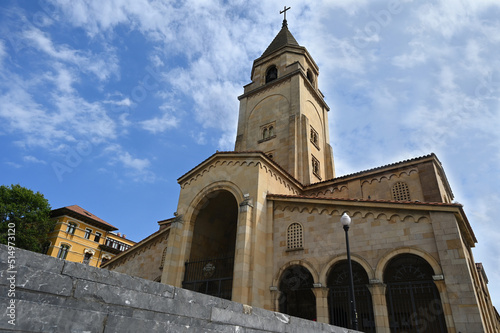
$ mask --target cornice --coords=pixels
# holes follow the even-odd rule
[[[284,186],[292,193],[297,194],[301,191],[302,187],[299,181],[294,178],[290,175],[277,164],[266,156],[263,152],[217,152],[177,180],[181,187],[181,188],[185,188],[198,179],[202,177],[213,169],[222,166],[229,166],[240,167],[244,166],[249,167],[258,167],[264,170],[278,182],[279,182]]]
[[[343,208],[324,205],[319,205],[310,203],[284,202],[280,202],[274,206],[274,211],[285,211],[312,214],[335,216],[341,216],[345,211],[353,218],[359,217],[365,219],[369,218],[380,219],[403,222],[422,223],[430,223],[430,220],[428,212],[419,210],[402,212],[399,210],[395,210],[392,212],[385,210],[380,207],[358,207],[339,205]]]
[[[428,162],[433,162],[443,173],[441,164],[434,153],[431,154],[385,165],[378,167],[361,171],[354,173],[315,183],[305,186],[306,191],[323,188],[325,186],[331,186],[340,183],[345,183],[349,181],[372,177],[372,179],[377,179],[383,177],[384,173],[392,172],[392,174],[397,175],[397,169],[413,167],[417,164]],[[449,184],[445,183],[450,191]],[[407,169],[399,172],[401,173],[407,171]]]
[[[314,204],[339,205],[350,207],[374,207],[388,209],[403,209],[427,211],[457,212],[462,208],[462,204],[431,202],[407,201],[372,200],[368,199],[331,198],[327,198],[312,196],[300,196],[276,194],[268,194],[266,199],[278,202],[289,202],[307,204]]]

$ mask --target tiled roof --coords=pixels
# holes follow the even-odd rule
[[[460,207],[462,207],[462,205],[458,203],[451,203],[431,202],[409,201],[380,200],[364,199],[342,198],[329,198],[313,196],[299,195],[294,195],[272,194],[270,193],[266,195],[269,198],[288,198],[311,199],[315,199],[331,201],[346,201],[355,202],[378,203],[401,204],[410,204],[430,206]]]
[[[405,160],[389,164],[373,168],[365,170],[350,174],[345,175],[331,179],[328,179],[321,182],[317,182],[309,185],[307,186],[315,186],[320,184],[337,180],[340,180],[345,178],[349,178],[367,173],[384,169],[389,167],[393,167],[404,164],[409,162],[413,162],[429,158],[434,158],[440,163],[439,158],[438,160],[437,156],[433,153],[427,155],[410,159]]]
[[[291,33],[288,29],[286,21],[284,21],[282,27],[282,28],[268,47],[264,52],[261,57],[264,57],[285,46],[288,45],[300,46]]]
[[[64,215],[68,215],[76,217],[81,219],[84,221],[92,221],[101,225],[108,230],[119,230],[116,227],[87,211],[77,205],[72,205],[70,206],[63,207],[51,211],[51,217],[55,217]]]

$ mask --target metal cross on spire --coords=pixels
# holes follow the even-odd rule
[[[284,9],[285,10],[280,11],[280,14],[284,14],[283,27],[287,26],[286,13],[286,11],[290,9],[292,7],[288,7],[288,9],[285,4]]]

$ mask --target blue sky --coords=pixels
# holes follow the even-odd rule
[[[284,3],[276,1],[149,1],[141,0],[80,1],[5,1],[0,6],[0,184],[18,184],[44,194],[53,208],[77,204],[117,227],[131,239],[138,241],[157,230],[156,221],[171,217],[176,210],[179,188],[176,179],[216,151],[234,149],[239,96],[250,79],[251,62],[261,55],[280,29]],[[300,44],[306,47],[320,67],[319,85],[331,110],[329,114],[331,142],[339,176],[435,152],[443,164],[457,201],[462,203],[479,242],[474,250],[475,261],[483,263],[490,281],[489,286],[495,306],[500,307],[500,233],[496,225],[500,210],[500,130],[499,98],[500,86],[500,4],[495,0],[441,1],[388,1],[336,0],[306,4],[302,1],[287,1],[289,30]]]

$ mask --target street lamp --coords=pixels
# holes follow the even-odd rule
[[[356,307],[355,299],[354,294],[354,284],[353,280],[352,267],[350,255],[349,241],[348,234],[349,226],[351,222],[351,218],[344,212],[340,219],[344,229],[346,238],[347,257],[348,261],[349,273],[350,284],[349,288],[349,292],[351,308],[352,329],[358,330],[358,323]]]

